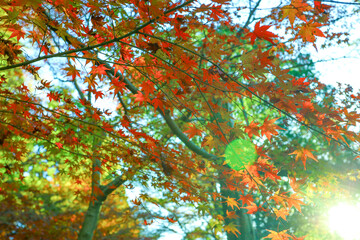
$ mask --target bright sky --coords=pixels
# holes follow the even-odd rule
[[[354,17],[347,18],[338,22],[335,26],[331,26],[333,31],[342,32],[349,32],[350,45],[344,44],[340,46],[323,49],[319,48],[325,39],[321,38],[317,40],[318,51],[316,51],[314,47],[310,46],[303,50],[310,52],[314,62],[321,60],[339,59],[337,60],[321,62],[316,63],[315,68],[319,73],[318,77],[321,82],[335,86],[337,86],[337,82],[349,84],[353,86],[354,90],[360,89],[360,46],[355,46],[360,43],[360,16],[358,15]],[[262,1],[258,9],[268,9],[279,5],[280,0],[273,0],[271,1]],[[355,6],[336,3],[325,2],[324,4],[335,6],[335,8],[343,7],[348,14],[355,8],[359,8],[359,6]],[[353,0],[342,0],[342,2],[353,2]],[[266,11],[258,11],[257,13],[262,12],[266,15]]]
[[[339,59],[325,62],[320,62],[315,64],[316,70],[320,72],[319,80],[326,84],[330,84],[336,86],[336,82],[346,83],[352,85],[356,90],[360,89],[360,48],[359,44],[360,38],[360,16],[349,19],[351,23],[350,23],[347,29],[342,29],[339,27],[339,31],[346,31],[349,33],[350,45],[345,45],[323,49],[319,48],[317,52],[314,48],[310,49],[311,54],[314,61],[320,60],[331,59]],[[324,41],[319,39],[319,43]]]

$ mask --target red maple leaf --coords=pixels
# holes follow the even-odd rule
[[[137,199],[131,200],[135,205],[141,205],[142,201],[141,203],[141,200],[140,200],[136,198]]]
[[[259,136],[259,130],[258,123],[256,123],[253,121],[249,124],[250,125],[245,127],[245,131],[248,135],[251,139],[253,135],[258,136]]]
[[[139,102],[139,105],[142,105],[145,100],[146,102],[146,100],[143,94],[142,94],[139,90],[137,94],[134,94],[135,98],[134,102],[135,100],[135,102]]]
[[[210,18],[216,21],[220,20],[219,19],[219,18],[223,18],[224,17],[224,13],[222,9],[221,10],[221,5],[217,6],[213,6],[210,8],[211,12],[210,14]]]
[[[63,144],[62,144],[58,142],[54,144],[57,145],[58,148],[61,149],[63,148]]]
[[[76,68],[76,67],[70,64],[68,65],[70,66],[63,69],[68,72],[67,73],[66,75],[69,76],[73,77],[72,78],[73,81],[76,77],[76,76],[80,77],[79,69],[78,71]]]
[[[97,172],[102,173],[102,171],[101,167],[97,166],[94,167],[94,172]]]
[[[254,31],[249,33],[248,32],[248,36],[250,36],[251,40],[251,44],[254,44],[256,38],[258,38],[266,40],[274,44],[273,39],[271,39],[276,37],[278,36],[269,31],[266,31],[272,26],[266,25],[260,26],[260,21],[255,24],[255,26]]]
[[[153,104],[154,110],[155,111],[158,109],[156,108],[161,108],[159,109],[164,110],[163,102],[159,99],[158,98],[154,98],[151,102],[152,106]]]
[[[95,95],[95,100],[97,100],[99,98],[103,98],[104,94],[102,91],[93,91],[93,92]]]
[[[248,194],[244,196],[245,195],[243,195],[238,199],[242,201],[243,205],[250,205],[252,204],[254,200],[252,196],[253,195]]]
[[[11,36],[8,38],[16,37],[18,42],[22,37],[24,39],[25,34],[20,27],[21,26],[16,26],[16,28],[8,28],[9,31],[12,32]],[[17,29],[18,28],[20,29]]]
[[[95,65],[96,66],[92,66],[92,69],[90,73],[95,74],[102,75],[106,75],[106,70],[107,70],[109,69],[105,67],[104,64],[101,64],[97,66]]]
[[[150,81],[145,81],[147,82],[144,82],[141,84],[142,90],[143,91],[145,96],[148,96],[156,91],[155,86],[154,88],[154,83]]]
[[[49,93],[48,92],[47,97],[48,97],[50,102],[53,100],[55,101],[59,101],[60,103],[60,100],[61,94],[57,92],[53,92],[53,91]]]
[[[178,221],[172,219],[168,217],[167,216],[167,220],[172,223],[174,223]]]
[[[187,134],[189,138],[190,139],[196,135],[201,136],[202,132],[202,131],[197,128],[196,126],[192,125],[187,128],[189,129],[184,132],[187,133]]]
[[[175,36],[176,36],[181,39],[183,40],[187,40],[190,36],[187,32],[186,34],[186,30],[189,28],[185,27],[180,27],[182,28],[175,27]]]
[[[144,225],[150,225],[154,222],[153,221],[149,222],[146,220],[144,220]]]
[[[330,5],[322,4],[321,1],[317,0],[314,1],[314,6],[317,11],[321,13],[325,12],[325,10],[327,10],[331,8],[331,6]]]
[[[112,78],[111,80],[111,84],[109,90],[114,90],[114,95],[116,95],[119,91],[122,95],[124,92],[125,89],[126,91],[126,83],[120,80],[119,82],[119,77],[115,78]]]

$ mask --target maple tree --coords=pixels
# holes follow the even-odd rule
[[[261,1],[257,1],[255,6],[237,6],[233,11],[229,1],[219,0],[204,3],[193,0],[176,2],[163,0],[137,1],[77,1],[58,0],[36,1],[16,0],[1,4],[1,28],[4,33],[0,39],[1,67],[0,110],[1,198],[2,205],[23,199],[29,194],[18,196],[14,192],[34,192],[32,171],[38,171],[40,189],[23,207],[29,211],[47,211],[40,190],[50,195],[56,195],[59,187],[67,189],[59,195],[73,195],[82,204],[73,211],[84,211],[84,202],[89,203],[84,218],[69,211],[58,211],[52,219],[66,224],[76,218],[77,229],[64,233],[62,228],[38,231],[39,238],[52,231],[57,235],[66,234],[71,238],[85,239],[118,233],[125,237],[126,223],[136,227],[140,221],[146,226],[161,221],[180,225],[189,240],[201,237],[219,238],[224,231],[228,239],[256,239],[251,216],[274,217],[281,225],[294,210],[301,212],[306,197],[300,189],[309,172],[321,158],[320,146],[324,149],[326,145],[309,141],[304,135],[292,133],[294,126],[311,133],[333,148],[347,149],[354,159],[359,154],[354,148],[359,141],[358,133],[354,129],[359,120],[359,115],[350,105],[356,106],[360,97],[349,90],[340,91],[345,100],[336,102],[335,91],[328,91],[327,87],[311,75],[298,76],[285,67],[296,54],[296,47],[309,45],[317,48],[316,41],[318,37],[343,42],[342,34],[324,28],[335,16],[331,14],[336,5],[332,6],[316,1],[293,0],[272,10],[271,14],[255,20],[255,13]],[[224,157],[226,147],[238,138],[254,145],[258,156],[257,161],[233,170]],[[128,205],[117,193],[137,186],[143,190],[132,202],[131,212],[140,212],[136,223],[133,214],[120,212]],[[267,229],[267,239],[302,239],[289,229]],[[184,225],[199,220],[203,215],[210,218],[203,228],[186,229]],[[244,24],[235,23],[236,14],[245,8],[251,11]],[[198,210],[197,217],[180,210],[192,205]],[[48,172],[50,167],[55,169],[48,180],[41,173]],[[128,233],[135,239],[139,233],[135,227]],[[275,29],[286,29],[289,34],[283,37]],[[25,82],[13,83],[15,77],[23,77]],[[18,236],[35,233],[19,231]],[[23,224],[38,224],[37,219]],[[104,212],[98,224],[100,212]]]

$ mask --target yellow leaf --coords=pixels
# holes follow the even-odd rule
[[[238,232],[241,236],[241,234],[237,228],[237,224],[236,226],[235,224],[231,222],[232,223],[230,223],[224,227],[224,230],[227,232],[233,233],[234,235],[238,236],[237,234]]]

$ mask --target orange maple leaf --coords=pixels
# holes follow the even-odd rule
[[[306,177],[302,179],[298,179],[297,181],[296,177],[289,177],[290,181],[290,185],[295,192],[298,192],[300,190],[300,186],[304,184],[307,179],[307,177]]]
[[[301,20],[306,22],[306,18],[303,12],[308,11],[312,9],[311,6],[302,0],[293,0],[290,5],[285,5],[287,6],[282,7],[282,11],[283,15],[282,16],[282,20],[288,17],[291,24],[292,27],[295,20],[295,17],[299,18]]]
[[[184,132],[187,133],[187,134],[189,138],[190,139],[196,135],[201,136],[202,132],[202,131],[197,128],[197,127],[192,124],[192,125],[187,128],[189,129]]]
[[[279,194],[279,190],[269,199],[273,199],[276,203],[276,204],[280,204],[284,207],[286,207],[285,202],[285,198],[283,193],[281,194]]]
[[[292,235],[286,234],[287,230],[281,231],[282,232],[277,232],[270,230],[266,229],[271,233],[264,238],[271,238],[273,240],[286,240],[292,237],[290,236]]]
[[[299,205],[304,205],[306,204],[302,201],[298,199],[302,199],[296,194],[292,194],[287,200],[288,206],[289,208],[294,207],[300,212],[301,212],[301,206]]]
[[[249,211],[245,213],[249,214],[252,214],[258,211],[258,207],[255,203],[251,203],[251,205],[244,207],[243,208],[248,210]]]
[[[265,135],[269,141],[271,140],[272,136],[277,135],[278,135],[277,129],[278,130],[286,130],[280,127],[275,124],[274,125],[275,121],[279,118],[273,118],[275,119],[268,120],[268,117],[266,117],[263,124],[260,128],[261,132],[261,135]]]
[[[250,125],[245,127],[245,131],[248,135],[251,139],[253,135],[258,136],[259,136],[259,130],[258,123],[256,123],[253,121],[249,124]]]
[[[307,235],[300,237],[298,237],[292,236],[292,240],[304,240]]]
[[[312,22],[312,21],[305,24],[300,28],[299,34],[302,38],[304,42],[315,42],[316,39],[315,36],[326,37],[324,34],[318,27],[320,27],[324,25],[317,22]]]
[[[285,208],[281,208],[280,210],[277,209],[273,209],[275,213],[276,217],[277,220],[279,217],[280,217],[284,219],[286,222],[286,216],[289,215],[289,211]]]
[[[224,217],[221,215],[217,215],[216,218],[220,221],[224,221]]]
[[[226,217],[229,219],[236,219],[240,217],[237,215],[236,216],[236,211],[230,211],[226,210]]]
[[[235,198],[227,197],[227,201],[226,199],[227,205],[232,207],[233,210],[234,208],[234,206],[238,208],[239,209],[240,209],[238,205],[240,204],[236,201],[236,200]]]
[[[308,157],[312,159],[317,162],[319,162],[318,161],[311,152],[311,151],[315,151],[313,149],[305,148],[300,148],[289,154],[290,155],[296,155],[296,157],[295,161],[297,162],[299,158],[300,158],[304,165],[304,169],[306,169],[306,160]]]
[[[141,205],[142,201],[141,203],[141,200],[140,200],[136,198],[137,199],[131,200],[135,205]]]

